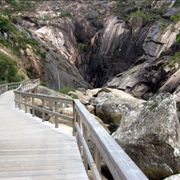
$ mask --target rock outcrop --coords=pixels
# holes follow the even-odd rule
[[[133,36],[130,28],[128,24],[127,24],[122,20],[117,19],[117,17],[112,16],[107,19],[105,24],[103,30],[98,33],[95,41],[93,41],[91,54],[89,60],[88,64],[88,68],[85,75],[86,79],[90,82],[96,87],[100,87],[105,83],[112,77],[120,72],[121,72],[130,67],[134,62],[137,57],[141,54],[142,48],[142,40],[136,42],[137,34]],[[140,38],[144,39],[146,34],[147,28],[143,28],[140,33]],[[135,53],[138,51],[139,54]]]
[[[176,37],[180,30],[180,22],[174,24],[174,23],[171,24],[164,28],[162,24],[163,22],[159,21],[161,22],[156,22],[150,29],[144,41],[143,46],[144,53],[145,57],[145,59],[150,60],[154,60],[160,57],[161,54],[169,49],[176,41]]]
[[[170,68],[168,72],[164,69],[167,61],[169,61],[175,52],[179,51],[179,44],[177,40],[177,37],[180,31],[180,23],[178,19],[176,20],[176,15],[178,18],[178,7],[176,5],[175,1],[170,2],[162,1],[145,1],[119,2],[122,13],[119,19],[115,16],[106,17],[103,29],[97,32],[92,41],[92,48],[86,59],[87,68],[86,68],[84,76],[86,80],[96,87],[105,86],[108,81],[108,87],[112,87],[129,91],[135,95],[135,96],[147,98],[159,90],[161,86],[165,83],[167,78],[168,78],[174,73],[174,69]],[[176,71],[179,67],[180,61],[177,61],[176,66]],[[126,74],[131,75],[128,77],[123,79]],[[129,79],[131,81],[123,81]],[[143,11],[137,10],[138,8]],[[131,79],[132,75],[134,79]]]
[[[179,7],[176,1],[169,2],[165,1],[150,1],[146,0],[138,1],[98,1],[94,0],[90,1],[51,1],[33,2],[34,12],[24,12],[17,14],[18,18],[16,24],[19,24],[18,28],[28,31],[28,36],[32,36],[40,42],[41,58],[32,55],[32,47],[21,51],[25,54],[23,63],[27,70],[34,69],[31,73],[44,78],[41,79],[46,82],[49,87],[58,89],[64,86],[85,87],[90,87],[88,83],[95,87],[102,87],[108,82],[109,86],[129,91],[136,96],[147,98],[159,90],[170,76],[175,73],[174,68],[167,72],[164,71],[165,62],[179,50],[179,44],[177,39],[180,28],[180,24],[178,18]],[[131,70],[135,72],[129,78],[133,77],[136,82],[124,82],[121,73],[126,74],[132,73]],[[176,63],[176,71],[179,67],[178,60]],[[7,32],[4,37],[8,39]],[[29,66],[26,59],[28,55]]]
[[[138,99],[135,98],[129,94],[124,92],[120,90],[113,89],[107,88],[108,89],[104,89],[100,90],[96,97],[92,98],[91,100],[91,104],[95,106],[95,111],[96,115],[102,119],[105,123],[112,124],[119,126],[123,113],[126,109],[131,110],[135,109],[137,107],[145,101]]]
[[[121,121],[120,126],[113,136],[129,155],[143,171],[147,176],[153,179],[161,179],[180,172],[180,123],[176,111],[176,103],[172,95],[168,94],[159,94],[140,106],[135,110],[125,112]]]

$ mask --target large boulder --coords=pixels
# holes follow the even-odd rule
[[[134,110],[125,112],[121,121],[120,126],[113,136],[135,162],[144,172],[147,176],[153,179],[161,179],[180,172],[180,123],[177,115],[176,108],[176,102],[173,97],[174,96],[167,93],[165,94],[160,94],[153,97],[148,101]]]
[[[101,118],[104,122],[110,124],[112,123],[116,125],[119,125],[122,115],[123,112],[126,108],[130,110],[135,108],[144,102],[146,102],[145,101],[135,98],[129,94],[124,92],[120,90],[108,88],[105,88],[101,90],[97,96],[97,97],[92,100],[92,103],[95,107],[95,111],[97,116]]]

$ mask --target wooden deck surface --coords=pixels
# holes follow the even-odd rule
[[[42,123],[38,121],[29,114],[25,114],[24,112],[15,109],[13,99],[14,99],[13,90],[5,93],[0,96],[0,180],[4,179],[11,180],[56,180],[70,180],[74,179],[81,180],[88,179],[83,164],[77,145],[75,138],[71,135],[61,132],[59,132],[52,128],[46,126]]]

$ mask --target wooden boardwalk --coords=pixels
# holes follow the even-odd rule
[[[76,139],[71,135],[65,133],[57,132],[56,130],[46,126],[42,123],[38,121],[30,115],[16,109],[14,105],[14,96],[13,91],[8,91],[0,96],[0,179],[17,180],[55,180],[53,179],[62,180],[70,180],[74,179],[81,180],[88,179],[77,145]]]

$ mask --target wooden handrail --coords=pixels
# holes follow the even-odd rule
[[[18,88],[22,83],[23,82],[13,82],[11,83],[1,84],[0,87],[0,95],[9,90],[13,90]]]
[[[75,104],[75,111],[79,114],[79,118],[75,120],[77,121],[79,125],[80,123],[79,128],[81,127],[81,132],[84,132],[85,127],[88,135],[89,133],[93,140],[93,141],[97,148],[98,152],[94,152],[97,154],[97,153],[101,156],[108,167],[113,177],[118,180],[120,179],[125,180],[147,180],[147,178],[144,174],[136,165],[130,158],[117,143],[91,114],[89,112],[79,100],[74,100]],[[101,164],[101,161],[96,163]],[[97,159],[101,160],[101,157]]]
[[[112,175],[115,180],[146,180],[148,179],[140,169],[136,165],[125,152],[100,124],[89,112],[82,103],[78,100],[76,100],[41,94],[37,94],[33,93],[34,87],[37,87],[38,81],[30,82],[23,83],[18,89],[14,91],[15,95],[15,105],[21,109],[23,104],[26,113],[29,107],[34,117],[35,113],[35,110],[42,112],[42,120],[45,121],[45,115],[47,114],[55,117],[55,127],[58,127],[58,124],[64,122],[68,122],[73,128],[74,135],[76,136],[77,142],[85,167],[87,171],[91,170],[94,180],[101,180],[101,167],[102,163],[107,165]],[[67,107],[73,107],[73,116],[69,116],[62,114],[58,111],[59,107],[63,104]],[[95,151],[93,154],[88,146],[88,140],[90,136],[95,146]],[[42,106],[40,107],[34,104],[36,99],[42,100]]]

